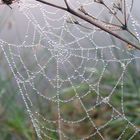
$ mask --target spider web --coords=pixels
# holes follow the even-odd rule
[[[129,86],[128,82],[130,79],[128,69],[133,66],[135,73],[139,71],[138,67],[139,63],[140,55],[138,51],[129,49],[123,44],[113,38],[108,34],[90,25],[83,21],[78,20],[84,27],[74,24],[76,18],[65,12],[33,1],[22,1],[19,7],[14,7],[13,12],[18,20],[16,22],[16,28],[20,27],[20,34],[12,39],[8,39],[12,36],[13,32],[10,31],[6,38],[3,32],[1,34],[0,45],[19,88],[22,97],[36,132],[39,139],[48,140],[46,139],[76,140],[80,139],[83,140],[88,139],[88,140],[125,139],[126,134],[131,130],[131,132],[128,136],[129,140],[139,137],[139,127],[134,123],[136,121],[129,119],[133,112],[128,111],[126,102],[132,102],[127,96],[134,93],[128,91]],[[99,6],[91,0],[71,2],[70,3],[74,9],[78,9],[81,4],[87,8],[92,13],[92,9],[96,8],[95,16],[100,19],[104,18],[112,24],[115,20],[113,16],[105,16],[107,12],[105,8]],[[132,1],[127,1],[127,7],[130,17],[129,23],[133,31],[136,35],[139,40],[140,38],[139,31],[140,25],[135,16],[130,11]],[[106,137],[106,134],[110,135],[110,132],[114,133],[115,137],[111,138]],[[114,100],[114,97],[119,97],[116,104]],[[116,129],[121,130],[115,134]],[[116,121],[117,126],[113,125]],[[59,3],[63,5],[63,1]],[[110,83],[106,82],[110,79]],[[114,1],[112,1],[111,6]]]

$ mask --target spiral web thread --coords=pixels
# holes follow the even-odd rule
[[[120,44],[116,45],[110,40],[109,43],[100,41],[105,39],[110,39],[110,36],[107,34],[96,28],[91,26],[92,30],[73,24],[75,19],[74,17],[67,13],[57,9],[48,7],[36,2],[30,1],[22,1],[18,10],[25,19],[26,17],[26,32],[24,35],[24,39],[21,44],[13,44],[1,39],[0,41],[0,45],[7,60],[9,66],[14,76],[20,91],[22,97],[36,132],[39,139],[47,140],[48,139],[72,140],[99,139],[106,140],[105,134],[107,130],[114,131],[110,129],[115,121],[121,122],[122,125],[116,127],[120,127],[121,131],[115,138],[119,140],[123,139],[125,134],[131,128],[133,133],[130,133],[129,140],[134,139],[139,135],[139,128],[134,122],[129,119],[125,110],[125,95],[127,76],[127,69],[131,63],[139,61],[140,55],[136,53],[138,51],[127,49],[123,44],[122,48]],[[130,12],[130,19],[129,21],[138,39],[140,37],[138,32],[140,25],[134,16]],[[70,4],[77,8],[80,3],[88,7],[96,5],[93,1],[85,0],[87,1],[76,1],[76,6],[72,3]],[[111,86],[104,81],[106,75],[109,77],[115,76],[113,83]],[[100,12],[97,12],[96,17],[102,17],[106,9],[100,7]],[[113,99],[118,93],[120,96],[119,105],[114,104]],[[127,0],[127,8],[129,12],[131,2]],[[111,24],[113,21],[113,16],[109,15],[109,20]],[[39,11],[39,19],[36,15],[37,10]],[[97,110],[101,113],[96,117]],[[83,24],[87,24],[83,21],[79,21]],[[96,40],[98,36],[100,39]]]

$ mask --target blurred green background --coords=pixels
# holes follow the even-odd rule
[[[35,132],[32,125],[25,108],[23,104],[22,104],[20,100],[20,96],[19,92],[17,88],[13,88],[13,85],[11,85],[11,75],[9,78],[4,80],[1,77],[0,82],[0,140],[37,140]],[[139,85],[140,81],[140,77],[139,73],[135,72],[135,68],[134,64],[129,66],[126,73],[127,77],[127,81],[126,79],[123,93],[124,92],[123,96],[124,100],[125,115],[130,122],[132,122],[136,127],[140,128],[140,87]],[[128,122],[118,118],[115,119],[111,122],[105,128],[102,132],[102,134],[106,140],[115,140],[121,136],[121,140],[126,140],[130,139],[135,132],[135,128],[132,127]],[[91,111],[92,118],[97,126],[103,125],[109,118],[110,114],[112,110],[109,106],[102,105]],[[82,115],[82,111],[80,107],[79,102],[70,105],[68,104],[62,106],[61,108],[65,115],[72,118],[74,116]],[[105,74],[102,81],[103,85],[100,85],[103,96],[105,96],[109,89],[115,86],[115,76],[108,73]],[[77,136],[77,138],[90,134],[89,129],[90,123],[84,122],[79,126],[75,127],[73,131],[73,135]],[[119,110],[121,111],[121,100],[122,96],[121,83],[116,88],[115,92],[111,99],[111,103]],[[83,99],[84,105],[90,105],[94,101],[95,97],[94,91],[92,92],[88,96]],[[51,103],[47,112],[45,107],[41,108],[40,112],[45,112],[49,117],[49,113],[56,115],[55,112],[51,113]],[[66,95],[71,96],[74,94],[72,89],[67,89],[62,92],[66,92],[65,97],[63,95],[63,98],[67,99]],[[88,87],[86,84],[82,84],[78,90],[80,94],[82,91],[86,91]],[[54,132],[49,132],[49,136],[55,139],[59,139],[57,134]],[[62,125],[67,133],[69,133],[71,126],[64,126]],[[136,140],[140,139],[139,133],[132,139]],[[100,138],[95,136],[94,138],[89,138],[89,140],[100,140]],[[75,140],[76,139],[71,136],[71,140]],[[122,133],[125,129],[125,132],[122,136]],[[48,140],[45,136],[43,139]],[[53,125],[52,128],[57,126]],[[52,124],[49,124],[49,128],[50,126]]]

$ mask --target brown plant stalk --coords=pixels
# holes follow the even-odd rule
[[[65,4],[66,4],[66,8],[58,5],[54,4],[53,3],[42,0],[35,0],[39,2],[47,5],[50,6],[63,10],[70,13],[71,14],[89,23],[95,26],[103,31],[105,31],[105,32],[110,34],[111,35],[124,42],[128,45],[130,45],[136,49],[140,50],[140,47],[132,42],[128,40],[114,32],[100,24],[94,20],[90,17],[86,15],[83,13],[78,12],[70,7],[67,0],[64,0]],[[134,37],[135,37],[136,40],[138,38],[132,33],[128,30],[126,20],[125,20],[125,23],[123,24],[121,21],[122,26],[122,29],[128,32]],[[113,14],[111,10],[110,8],[109,10],[109,7],[106,8]],[[114,16],[119,20],[119,19],[115,14]],[[104,3],[100,3],[102,4],[106,6]],[[126,14],[125,12],[125,14],[126,17]],[[124,29],[123,26],[125,27]],[[127,19],[125,18],[127,17],[124,18]]]

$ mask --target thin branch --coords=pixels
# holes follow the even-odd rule
[[[89,30],[93,30],[93,29],[85,26],[78,22],[73,22],[67,21],[67,23],[72,24],[74,24],[84,28]]]
[[[101,5],[104,5],[115,18],[120,22],[123,27],[124,25],[124,24],[118,17],[117,15],[116,17],[116,13],[115,15],[112,10],[104,3]]]
[[[66,11],[67,11],[67,8],[60,6],[59,6],[55,4],[53,4],[49,2],[42,0],[35,0],[37,1],[47,5],[53,7]]]
[[[65,3],[67,7],[67,11],[70,7],[67,0],[64,0]]]
[[[130,9],[128,17],[127,16],[127,21],[128,21],[133,8],[134,2],[134,0],[132,0]]]
[[[130,34],[138,41],[139,41],[136,35],[133,33],[127,28],[126,31]]]
[[[77,25],[84,28],[89,30],[93,30],[93,29],[82,24],[73,17],[68,18],[71,20],[66,20],[67,23]]]
[[[69,12],[74,15],[82,19],[95,26],[110,34],[119,39],[125,42],[126,43],[131,45],[137,49],[139,49],[140,51],[140,47],[139,47],[128,40],[127,40],[124,38],[113,32],[108,29],[107,29],[103,26],[97,23],[84,15],[81,14],[70,8],[70,11]]]
[[[106,32],[120,40],[130,45],[139,50],[140,50],[140,47],[126,39],[117,34],[101,25],[96,22],[90,18],[85,15],[78,12],[68,6],[69,8],[69,9],[55,5],[56,4],[52,4],[42,0],[35,0],[38,1],[47,5],[51,5],[50,6],[58,8],[66,11],[72,14],[81,19],[82,19],[87,22]],[[64,1],[67,3],[67,0]]]
[[[98,31],[102,31],[102,30],[98,28],[96,29],[91,28],[86,26],[82,24],[78,21],[75,19],[70,21],[68,20],[67,19],[67,23],[72,24],[74,24],[89,30],[93,30],[91,31],[95,30]],[[119,28],[115,28],[112,26],[113,27],[108,26],[110,27],[106,27],[112,31],[122,31],[122,29],[118,27]]]
[[[96,22],[100,22],[106,25],[108,25],[120,28],[121,30],[122,26],[115,24],[111,23],[101,20],[98,19],[90,14],[85,10],[83,6],[82,5],[79,9],[79,11],[80,11],[86,15],[87,16],[91,17],[92,19],[98,21]]]
[[[67,21],[67,23],[72,24],[74,24],[89,30],[90,30],[94,31],[92,30],[97,31],[102,31],[102,29],[96,28],[98,29],[94,29],[86,26],[80,23],[78,23],[72,22],[74,23]],[[122,31],[122,29],[118,28],[119,29],[112,27],[113,28],[109,27],[108,26],[109,30],[114,31]]]
[[[124,0],[124,17],[125,25],[127,28],[127,20],[126,7],[126,0]]]

